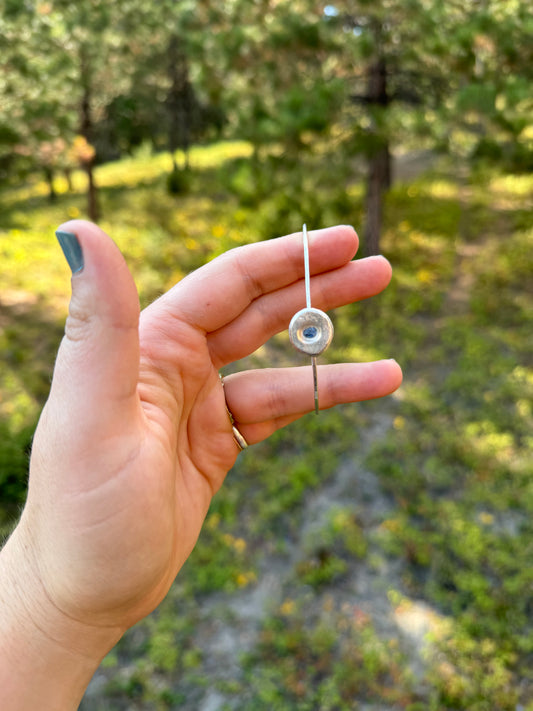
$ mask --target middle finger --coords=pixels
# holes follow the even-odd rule
[[[218,369],[253,352],[274,335],[286,328],[294,313],[305,306],[304,280],[300,280],[286,287],[266,294],[255,300],[236,318],[222,328],[208,334],[207,341],[214,367]],[[389,263],[384,257],[376,256],[349,263],[338,269],[315,276],[311,279],[311,300],[313,307],[327,310],[372,296],[381,292],[389,283],[391,276],[391,268]]]

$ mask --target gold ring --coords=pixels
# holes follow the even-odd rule
[[[226,401],[225,403],[226,409],[232,428],[233,439],[240,451],[242,451],[249,446],[245,438],[235,425],[235,421],[233,416],[229,409]],[[219,374],[220,379],[223,390],[224,390],[224,381],[223,376]],[[224,395],[225,397],[225,390]]]
[[[239,449],[241,451],[245,449],[249,446],[244,436],[240,432],[235,425],[232,425],[233,438]]]

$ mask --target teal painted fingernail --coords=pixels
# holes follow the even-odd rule
[[[74,233],[58,230],[55,233],[67,261],[73,274],[80,272],[83,268],[84,262],[81,246],[77,237]]]

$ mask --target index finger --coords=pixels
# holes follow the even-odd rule
[[[256,299],[262,295],[281,288],[301,279],[304,274],[304,265],[302,232],[236,248],[220,256],[186,277],[151,306],[149,310],[163,308],[177,314],[190,324],[207,332],[217,330],[237,317]],[[358,236],[351,226],[337,226],[309,232],[310,274],[318,274],[338,268],[353,259],[358,247]]]

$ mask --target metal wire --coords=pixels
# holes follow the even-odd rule
[[[314,392],[315,414],[317,415],[319,414],[318,391],[317,367],[316,357],[311,357],[313,373],[314,388]]]
[[[310,276],[309,255],[309,250],[307,230],[306,223],[303,226],[303,234],[304,256],[305,280],[306,302],[307,308],[311,308]]]
[[[311,308],[310,274],[309,257],[309,250],[307,230],[306,224],[304,224],[302,229],[303,233],[304,257],[305,281],[306,303],[307,308]],[[313,376],[314,396],[315,412],[318,416],[319,411],[318,392],[318,378],[316,357],[312,357],[311,360]]]

